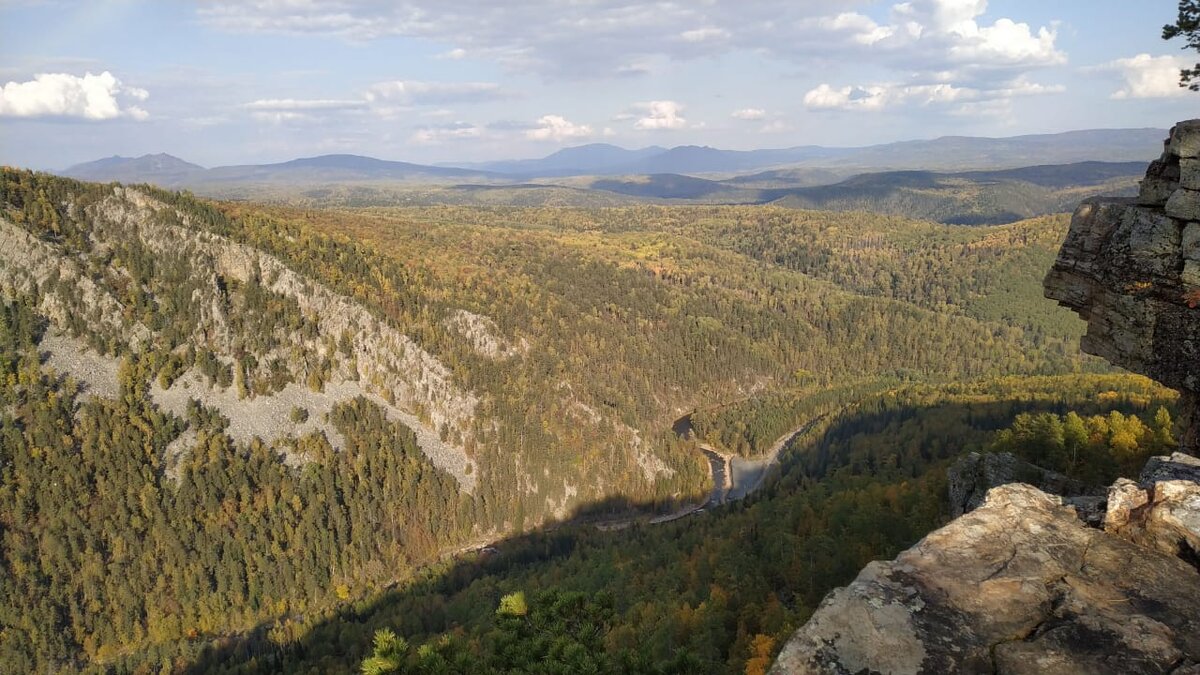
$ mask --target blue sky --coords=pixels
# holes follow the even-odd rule
[[[659,2],[512,0],[339,0],[66,1],[0,0],[0,162],[51,170],[104,156],[167,152],[204,165],[269,162],[324,153],[345,152],[418,162],[467,161],[541,156],[565,146],[604,141],[626,146],[698,144],[740,149],[802,145],[858,145],[955,134],[997,136],[1103,127],[1164,127],[1200,112],[1200,96],[1175,87],[1177,68],[1200,58],[1160,39],[1161,26],[1175,17],[1175,0],[1010,1],[698,0]]]

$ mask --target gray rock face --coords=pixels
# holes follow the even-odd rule
[[[1200,190],[1192,189],[1200,169],[1200,119],[1178,123],[1171,131],[1163,157],[1150,165],[1139,197],[1135,200],[1098,198],[1084,201],[1075,212],[1069,233],[1044,284],[1047,296],[1074,310],[1089,324],[1081,344],[1083,350],[1182,391],[1181,410],[1186,431],[1180,448],[1193,454],[1200,451],[1200,433],[1190,421],[1200,421],[1200,243]]]
[[[1192,190],[1200,190],[1200,158],[1180,158],[1180,174],[1179,179],[1180,185],[1184,188]]]
[[[1143,469],[1138,484],[1122,478],[1110,488],[1107,511],[1104,520],[1104,531],[1123,537],[1140,545],[1170,555],[1175,555],[1200,569],[1200,459],[1175,452],[1170,457],[1152,457]]]
[[[1073,492],[1065,477],[1022,465],[1015,457],[970,455],[950,469],[951,508],[966,513],[890,561],[870,563],[849,586],[833,591],[783,648],[771,673],[1097,673],[1200,673],[1200,460],[1185,453],[1151,458],[1137,481],[1119,479],[1104,496],[1077,496],[1064,500],[1014,480],[1034,480],[1057,492]],[[1181,391],[1182,449],[1194,455],[1200,448],[1200,175],[1200,119],[1178,123],[1172,130],[1162,159],[1151,164],[1136,200],[1096,199],[1082,202],[1045,286],[1047,296],[1076,311],[1089,325],[1081,348]]]
[[[1061,500],[1022,483],[991,489],[983,505],[931,534],[891,562],[870,563],[851,584],[828,595],[811,619],[786,644],[771,672],[776,673],[1150,673],[1179,672],[1200,662],[1200,575],[1183,560],[1085,526]]]
[[[1183,220],[1193,221],[1200,220],[1200,191],[1181,187],[1174,191],[1165,204],[1165,211],[1168,216]]]
[[[1200,119],[1181,121],[1173,128],[1170,137],[1166,143],[1166,152],[1171,155],[1183,158],[1195,158],[1200,157]]]
[[[1174,480],[1185,480],[1200,483],[1200,458],[1182,453],[1177,452],[1167,456],[1161,456],[1151,457],[1143,468],[1139,478],[1139,484],[1143,487],[1151,487],[1158,482]]]
[[[1057,472],[1050,471],[1024,461],[1009,453],[986,454],[970,453],[955,463],[947,472],[949,497],[952,515],[956,517],[973,510],[982,504],[989,490],[1002,485],[1019,482],[1033,485],[1048,493],[1064,496],[1076,496],[1085,494],[1085,486],[1080,482]]]

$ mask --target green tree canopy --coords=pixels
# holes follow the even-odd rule
[[[1193,49],[1200,53],[1200,0],[1180,0],[1178,17],[1176,23],[1165,25],[1163,29],[1163,40],[1170,40],[1181,36],[1185,41],[1184,49]],[[1200,91],[1200,62],[1193,67],[1181,69],[1180,76],[1180,86],[1185,87],[1192,91]]]

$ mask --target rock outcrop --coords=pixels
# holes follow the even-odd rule
[[[1154,457],[1145,467],[1138,483],[1122,478],[1110,488],[1104,526],[1106,532],[1119,535],[1138,544],[1182,559],[1200,570],[1200,459],[1180,453],[1175,453],[1169,457]]]
[[[1034,482],[1053,492],[1072,495],[1079,488],[1064,477],[1029,466],[1014,457],[969,455],[950,474],[951,507],[962,515],[889,562],[871,562],[849,586],[833,591],[783,648],[771,673],[1200,673],[1200,461],[1187,453],[1151,458],[1137,481],[1120,479],[1103,495],[1062,498],[1013,480]],[[1195,455],[1200,441],[1200,119],[1174,126],[1161,159],[1152,163],[1136,199],[1091,199],[1081,204],[1045,286],[1047,296],[1076,311],[1089,324],[1081,348],[1181,391],[1182,450]]]
[[[783,649],[771,673],[1149,673],[1186,672],[1200,663],[1200,575],[1185,560],[1085,526],[1061,499],[1024,484],[1009,484],[991,490],[982,506],[934,532],[892,561],[870,563],[849,586],[833,592]]]
[[[981,454],[972,452],[955,463],[947,472],[951,514],[956,517],[973,510],[983,503],[989,490],[1002,485],[1021,482],[1032,485],[1050,494],[1073,498],[1085,494],[1085,487],[1081,482],[1024,461],[1009,453]]]
[[[1161,158],[1151,163],[1137,199],[1096,198],[1085,201],[1077,209],[1059,256],[1045,281],[1046,295],[1077,312],[1089,325],[1080,347],[1126,369],[1145,375],[1181,392],[1181,418],[1185,431],[1180,448],[1195,455],[1200,449],[1200,119],[1178,123],[1171,131]]]

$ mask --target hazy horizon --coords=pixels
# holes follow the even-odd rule
[[[559,147],[534,156],[500,158],[492,161],[521,161],[542,159],[550,155],[567,150],[575,150],[591,146],[612,146],[627,151],[637,151],[657,147],[667,150],[680,147],[698,147],[725,150],[744,151],[786,149],[786,147],[732,148],[722,148],[715,146],[688,144],[671,145],[649,144],[641,146],[629,146],[601,141],[597,141]],[[1076,132],[1109,131],[1128,131],[1144,129],[1167,130],[1163,127],[1146,127],[1074,129],[1036,134],[1018,134],[1010,136],[981,136],[949,135],[927,138],[909,138],[865,146],[823,146],[816,144],[810,145],[838,149],[851,149],[909,142],[935,141],[945,138],[971,138],[997,140],[1044,135],[1050,136]],[[273,164],[296,160],[340,155],[366,157],[385,161],[408,162],[405,158],[350,152],[330,152],[313,155],[302,155],[267,161],[247,161],[245,165]],[[68,166],[55,168],[66,169],[80,165],[108,159],[136,159],[149,156],[166,155],[201,166],[206,169],[232,165],[219,164],[205,165],[185,157],[166,152],[148,152],[137,155],[122,155],[118,153],[94,158]],[[475,164],[485,164],[489,162],[468,159],[457,162],[451,161],[431,162],[428,166],[467,166]]]

